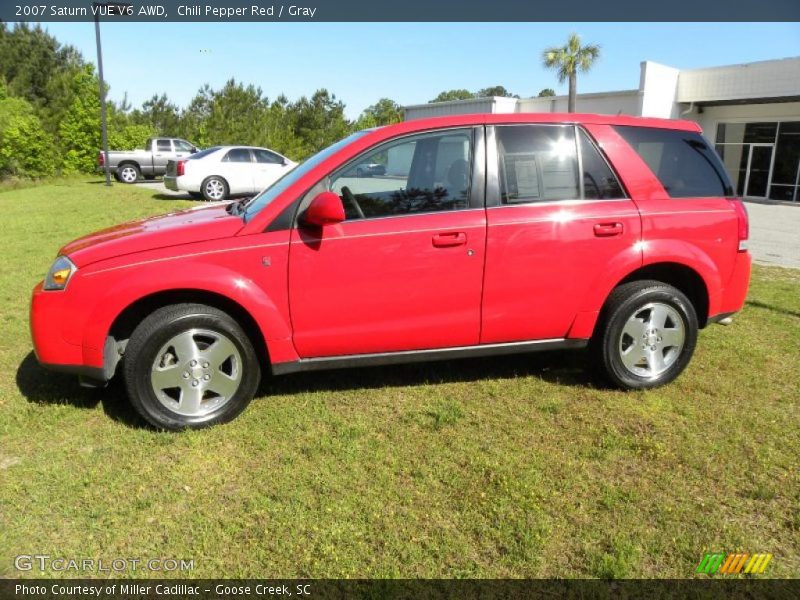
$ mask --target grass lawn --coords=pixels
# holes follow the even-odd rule
[[[72,181],[0,192],[5,257],[0,279],[0,576],[15,576],[13,556],[38,553],[71,558],[194,558],[194,577],[690,577],[705,551],[774,553],[767,575],[800,577],[800,270],[756,267],[748,305],[729,327],[713,326],[702,332],[692,364],[674,384],[651,392],[625,393],[595,387],[583,370],[584,354],[560,353],[297,375],[268,382],[246,412],[231,424],[198,432],[159,433],[146,428],[130,409],[119,384],[95,391],[81,389],[73,378],[40,370],[33,357],[27,323],[29,295],[62,244],[81,234],[128,219],[173,210],[193,203],[154,198],[152,192],[118,184],[109,189],[97,182]]]

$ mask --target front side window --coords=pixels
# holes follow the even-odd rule
[[[570,125],[515,125],[496,127],[498,151],[500,189],[502,202],[508,204],[571,199],[580,199],[577,152],[574,127]]]
[[[291,186],[297,183],[323,162],[367,133],[370,130],[362,130],[351,135],[324,149],[306,160],[294,169],[286,170],[284,175],[269,186],[251,201],[247,206],[244,213],[245,222],[253,218],[260,211],[271,203]]]
[[[629,126],[615,126],[615,129],[638,154],[658,179],[669,196],[675,198],[698,197],[718,197],[731,196],[733,192],[731,183],[718,156],[699,133],[687,131]]]
[[[183,140],[174,140],[174,146],[176,152],[192,152],[192,146],[187,142]]]
[[[463,209],[468,207],[472,153],[472,130],[458,129],[410,136],[384,144],[368,152],[332,174],[328,188],[341,196],[347,219],[371,218]]]
[[[246,148],[236,148],[228,151],[226,155],[223,160],[223,162],[230,162],[247,163],[251,162],[250,150]]]
[[[171,152],[172,148],[171,141],[167,139],[158,139],[157,142],[157,151],[162,152]]]

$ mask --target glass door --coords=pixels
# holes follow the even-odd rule
[[[771,162],[772,162],[773,144],[751,144],[749,151],[744,197],[766,198],[767,194]]]

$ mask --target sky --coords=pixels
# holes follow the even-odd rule
[[[567,86],[558,82],[555,73],[542,67],[541,54],[545,47],[564,44],[571,31],[579,34],[584,41],[601,45],[600,59],[589,73],[578,75],[578,93],[638,89],[641,60],[650,60],[682,69],[800,56],[800,23],[311,23],[182,23],[101,23],[105,78],[110,86],[110,98],[119,101],[126,95],[135,108],[155,94],[166,93],[171,100],[183,108],[205,82],[218,89],[230,78],[260,87],[269,99],[284,93],[291,101],[325,87],[345,103],[347,117],[353,119],[381,97],[388,97],[403,105],[425,103],[444,90],[465,88],[471,91],[500,84],[521,97],[536,96],[541,89],[549,87],[566,94]],[[45,27],[61,42],[75,45],[89,61],[96,62],[94,23],[44,23]]]

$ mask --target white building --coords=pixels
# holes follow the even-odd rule
[[[698,69],[681,70],[648,61],[642,62],[639,89],[600,93],[578,94],[576,111],[585,113],[622,114],[651,117],[689,119],[699,123],[707,137],[714,142],[734,183],[738,196],[800,201],[800,56],[786,59]],[[567,111],[567,96],[517,98],[495,97],[405,106],[405,119],[470,113],[561,112]]]

